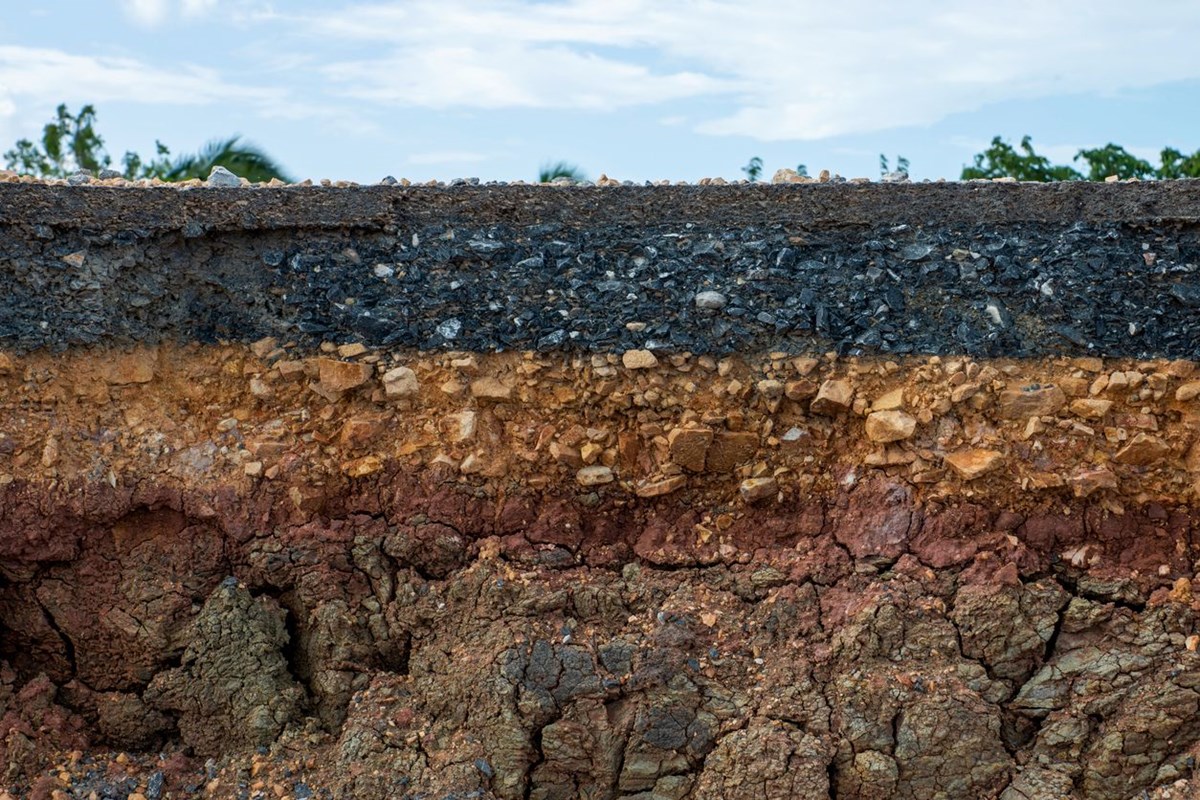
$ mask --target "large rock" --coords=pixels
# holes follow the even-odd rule
[[[269,598],[255,598],[236,579],[228,578],[212,594],[193,623],[191,636],[179,667],[157,674],[146,689],[142,699],[152,708],[176,715],[182,740],[202,755],[219,755],[238,749],[271,745],[285,726],[299,715],[305,692],[293,679],[282,651],[290,640],[284,623],[286,612]]]
[[[872,413],[865,420],[865,431],[867,436],[871,441],[879,443],[886,443],[904,440],[912,436],[916,427],[916,420],[902,411],[896,410],[885,410]]]
[[[1062,389],[1056,385],[1046,385],[1034,384],[1020,388],[1003,390],[1000,395],[997,412],[1001,419],[1024,420],[1032,416],[1045,416],[1055,414],[1067,404],[1067,398]]]

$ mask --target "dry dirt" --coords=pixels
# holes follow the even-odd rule
[[[1186,361],[916,359],[897,362],[776,355],[723,359],[631,351],[621,356],[383,352],[351,344],[314,353],[269,340],[248,347],[196,345],[0,357],[0,770],[12,797],[152,797],[863,798],[1188,797],[1200,734],[1200,655],[1194,582],[1200,545],[1200,373]]]

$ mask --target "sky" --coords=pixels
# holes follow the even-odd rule
[[[36,138],[58,104],[96,106],[99,131],[115,158],[129,149],[150,156],[158,139],[177,153],[195,151],[211,139],[239,135],[268,151],[293,177],[375,182],[386,175],[421,180],[466,177],[533,180],[544,162],[569,160],[592,178],[696,180],[703,177],[739,178],[750,157],[762,157],[766,174],[803,163],[813,175],[823,167],[847,177],[878,177],[880,154],[908,158],[913,179],[954,178],[997,134],[1015,142],[1028,133],[1038,151],[1065,163],[1081,148],[1116,142],[1153,162],[1164,145],[1190,152],[1200,149],[1200,4],[1192,0],[991,0],[413,0],[354,2],[297,0],[0,0],[0,150],[22,137]]]

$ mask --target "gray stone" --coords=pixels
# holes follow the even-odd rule
[[[710,290],[700,292],[695,295],[694,301],[697,308],[706,309],[718,310],[724,307],[727,303],[727,298],[719,292]]]
[[[240,178],[222,166],[214,166],[206,182],[206,185],[213,188],[236,188],[241,186]]]

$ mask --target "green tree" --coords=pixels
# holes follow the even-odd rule
[[[85,105],[73,116],[64,103],[56,108],[56,118],[44,127],[40,145],[24,138],[4,154],[6,167],[22,173],[49,178],[63,178],[81,170],[95,175],[112,166],[112,159],[95,127],[96,112],[92,104]],[[289,180],[282,168],[260,149],[240,143],[237,136],[212,142],[197,154],[180,156],[172,162],[169,148],[156,141],[156,155],[148,162],[135,152],[126,152],[122,159],[121,175],[128,179],[157,177],[168,182],[207,177],[213,166],[222,166],[254,183],[274,179]]]
[[[757,182],[761,175],[763,170],[763,161],[760,157],[756,156],[750,159],[746,166],[741,168],[751,183]]]
[[[1150,163],[1131,154],[1121,146],[1111,143],[1101,148],[1081,149],[1073,159],[1077,162],[1081,160],[1089,167],[1085,179],[1092,181],[1102,181],[1114,175],[1122,179],[1136,178],[1141,179],[1156,177],[1156,171]]]
[[[169,181],[181,181],[193,178],[207,178],[214,167],[221,166],[233,173],[252,182],[266,182],[276,178],[290,182],[279,165],[260,149],[252,146],[239,144],[240,137],[235,136],[224,140],[213,140],[197,153],[182,156],[174,160],[160,177]]]
[[[963,169],[961,178],[965,180],[983,178],[1011,177],[1021,181],[1033,181],[1044,182],[1082,179],[1082,175],[1071,167],[1052,164],[1047,157],[1037,154],[1032,145],[1030,136],[1026,135],[1020,140],[1020,153],[999,136],[994,137],[989,148],[983,152],[974,156],[974,165]]]
[[[585,173],[577,166],[566,161],[547,162],[539,170],[538,177],[539,183],[548,183],[558,178],[568,178],[573,181],[578,182],[586,180]]]
[[[1157,177],[1165,179],[1188,178],[1195,178],[1200,177],[1200,149],[1188,156],[1173,148],[1169,147],[1163,149],[1160,156],[1161,164],[1157,172]]]

